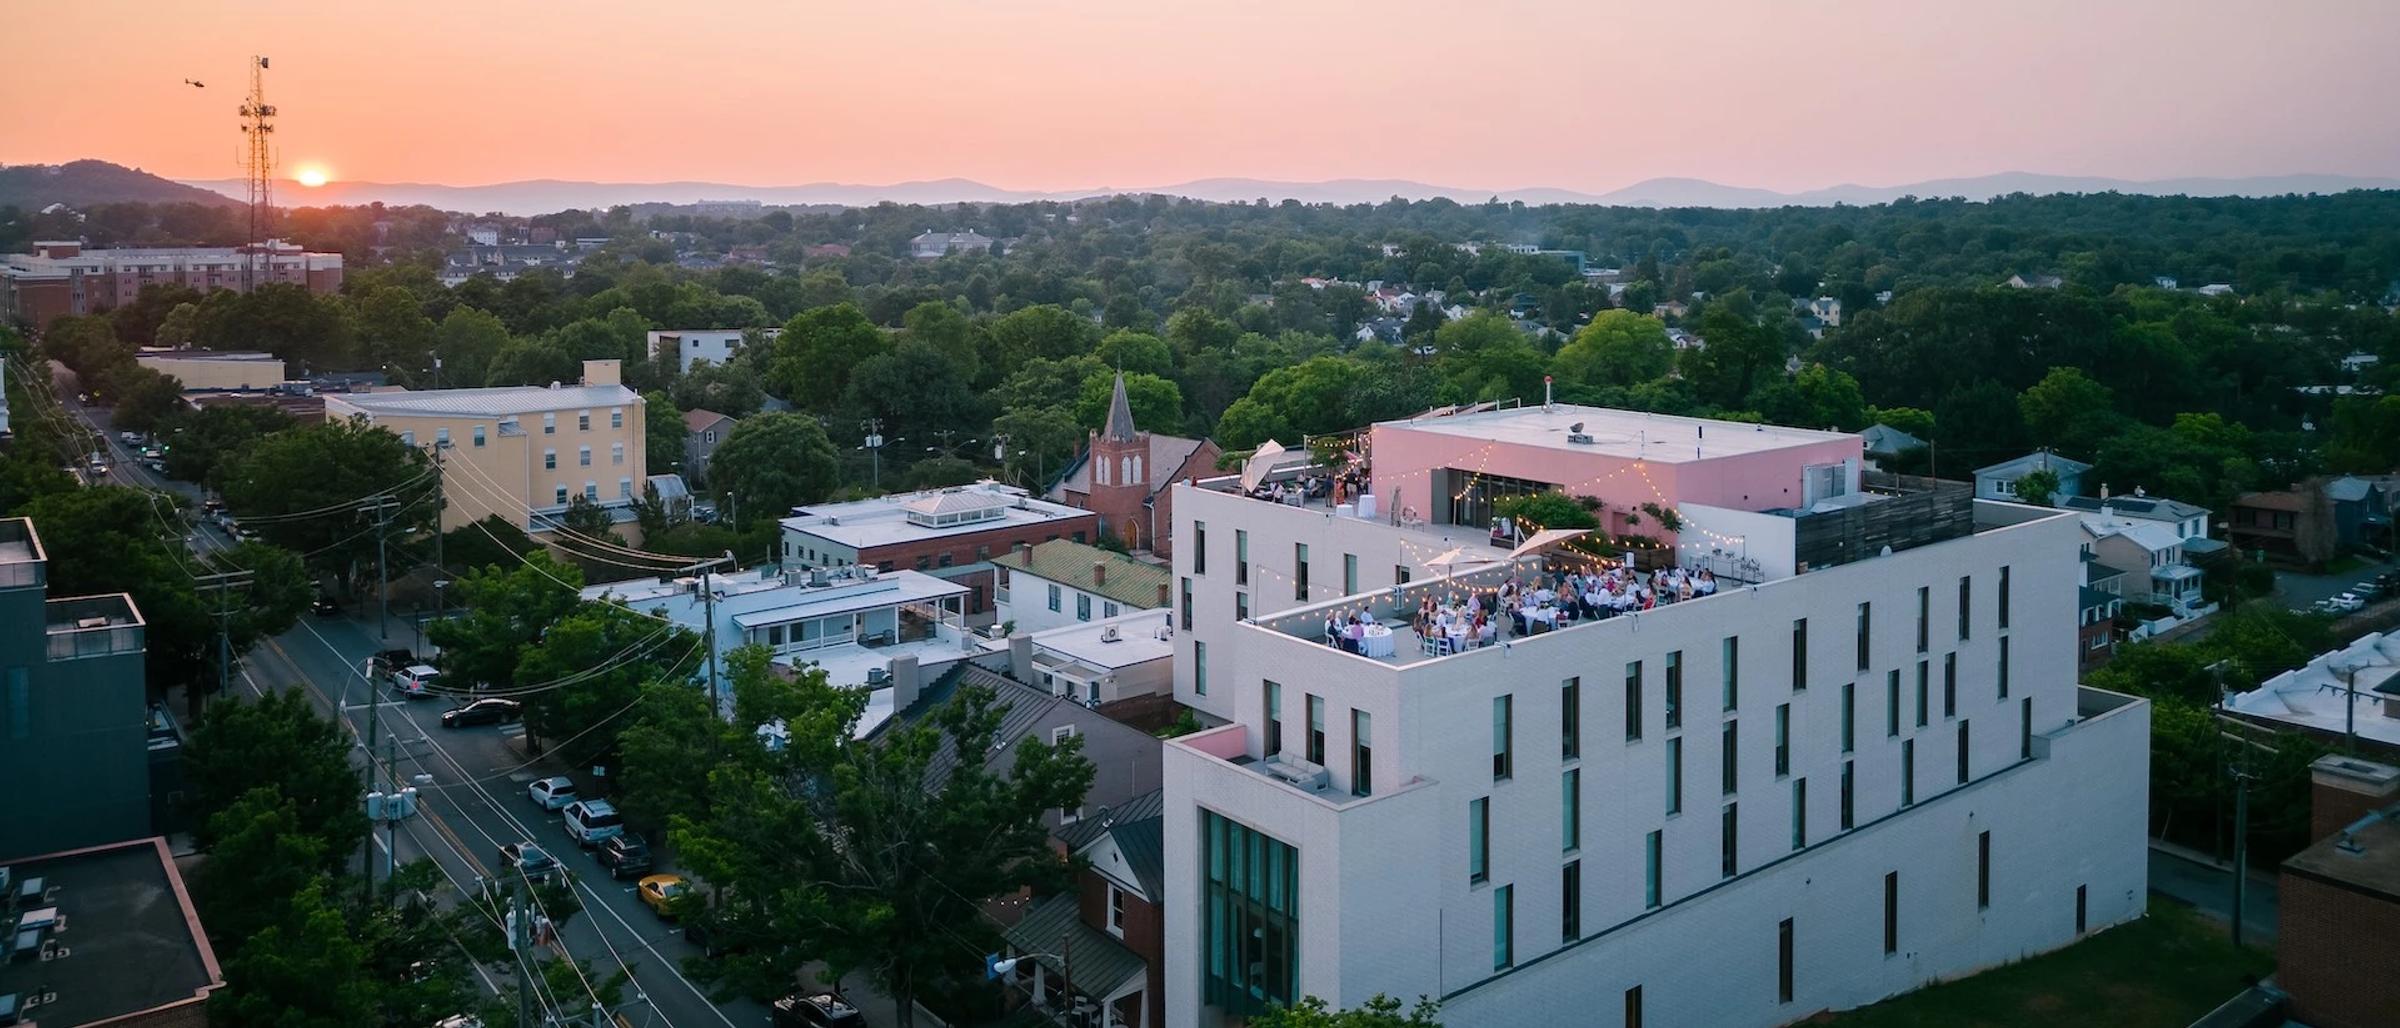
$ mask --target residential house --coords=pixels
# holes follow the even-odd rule
[[[1864,452],[1870,464],[1883,460],[1888,460],[1909,452],[1926,448],[1928,444],[1916,436],[1883,423],[1878,423],[1860,431],[1865,445]]]
[[[730,434],[737,420],[731,416],[704,409],[694,409],[683,414],[683,421],[686,426],[683,467],[693,482],[706,484],[708,464],[717,448]]]
[[[2400,879],[2400,768],[2352,756],[2328,755],[2311,763],[2310,836],[2318,841],[2283,861],[2278,878],[2275,986],[2287,997],[2287,1006],[2272,1019],[2335,1028],[2359,1028],[2400,1023],[2400,977],[2362,970],[2361,959],[2375,960],[2400,948],[2400,895],[2393,887]]]
[[[2227,542],[2240,551],[2260,553],[2265,559],[2311,565],[2325,562],[2338,552],[2339,540],[2334,505],[2324,488],[2325,479],[2313,478],[2287,489],[2246,493],[2234,498],[2227,528]]]
[[[2149,496],[2138,488],[2133,494],[2109,496],[2104,486],[2100,497],[2062,494],[2053,498],[2053,506],[2083,513],[2112,512],[2123,517],[2165,524],[2184,540],[2209,540],[2208,534],[2210,509],[2166,498]]]
[[[848,502],[803,505],[781,520],[781,553],[784,564],[802,569],[866,565],[886,571],[911,569],[960,584],[969,590],[965,610],[971,625],[988,625],[994,620],[991,600],[995,575],[991,558],[1018,545],[1067,538],[1082,542],[1097,538],[1099,519],[1093,512],[1029,496],[1024,490],[987,481],[971,485]]]
[[[1839,299],[1828,296],[1821,296],[1808,301],[1807,314],[1817,319],[1826,327],[1839,327],[1842,323],[1843,308]]]
[[[648,332],[647,351],[654,355],[673,358],[682,372],[688,374],[702,360],[720,366],[730,363],[743,347],[746,332],[757,331],[762,339],[772,340],[780,334],[779,326],[753,330],[737,328],[656,330]]]
[[[2080,514],[2087,549],[2101,564],[2129,571],[2122,588],[2126,599],[2168,607],[2180,616],[2204,604],[2202,593],[2203,572],[2186,560],[2182,537],[2167,523],[2125,516],[2105,507],[2096,512]]]
[[[2324,491],[2333,511],[2337,544],[2343,547],[2370,545],[2389,550],[2397,546],[2392,533],[2392,484],[2396,476],[2367,477],[2345,476],[2326,482]]]
[[[851,246],[840,243],[805,244],[802,251],[804,258],[809,260],[845,258],[851,255]]]
[[[209,1023],[210,997],[224,985],[224,975],[166,838],[147,835],[15,859],[0,869],[0,914],[6,914],[13,945],[0,966],[0,1024],[68,1028],[198,1028]],[[32,818],[34,826],[74,804],[64,801]],[[27,826],[26,821],[11,821],[11,833]]]
[[[0,680],[0,800],[0,863],[34,853],[78,849],[156,833],[146,697],[146,621],[130,595],[124,593],[54,598],[49,595],[47,556],[33,521],[21,518],[0,519]]]
[[[636,486],[647,478],[644,398],[622,384],[619,360],[586,360],[580,385],[385,391],[324,396],[324,413],[329,421],[358,421],[393,432],[408,445],[441,450],[444,505],[441,526],[448,531],[494,515],[542,539],[563,528],[563,515],[578,495],[612,514],[619,532],[639,543],[632,505],[639,495]]]
[[[1030,646],[1031,684],[1066,698],[1077,700],[1115,719],[1152,731],[1172,723],[1179,709],[1173,700],[1173,629],[1167,608],[1132,611],[1092,623],[1075,623],[1031,633],[1021,631],[1005,639],[982,643],[985,652],[1010,652],[1020,644]]]
[[[2052,274],[2014,274],[2002,283],[2006,287],[2018,289],[2056,289],[2062,286],[2063,280],[2060,276]]]
[[[1664,319],[1670,317],[1679,319],[1688,315],[1689,307],[1680,301],[1668,301],[1655,304],[1650,312],[1651,316]]]
[[[910,253],[913,258],[921,260],[937,259],[951,254],[988,252],[993,248],[994,239],[970,230],[944,233],[928,231],[910,239]]]
[[[2091,470],[2092,465],[2043,450],[1975,470],[1975,496],[1979,499],[2013,502],[2022,502],[2017,495],[2017,481],[2036,471],[2047,470],[2056,475],[2059,483],[2054,495],[2072,495],[2082,492],[2083,475]]]
[[[1361,322],[1353,333],[1354,340],[1361,343],[1378,342],[1397,344],[1402,341],[1405,325],[1404,319],[1390,317],[1379,317]]]
[[[2088,673],[2113,659],[2116,641],[2115,621],[2122,611],[2123,598],[2117,594],[2087,585],[2079,587],[2077,647],[2079,673]]]
[[[2154,284],[2157,288],[2165,290],[2174,290],[2178,288],[2178,279],[2172,276],[2162,276],[2154,276]]]
[[[1073,889],[1035,902],[1005,934],[1011,953],[1033,955],[1016,970],[1023,987],[1038,1005],[1063,997],[1059,985],[1071,970],[1073,978],[1064,994],[1090,997],[1104,1012],[1096,1025],[1141,1028],[1164,1024],[1164,915],[1163,793],[1155,790],[1113,808],[1098,811],[1053,833],[1058,846],[1079,863]]]
[[[1086,446],[1045,494],[1046,500],[1097,513],[1099,532],[1119,540],[1129,549],[1171,557],[1175,540],[1160,530],[1172,522],[1172,495],[1168,489],[1174,482],[1213,474],[1222,450],[1211,440],[1159,434],[1139,429],[1132,415],[1121,373],[1113,385],[1109,411],[1103,428],[1089,433]]]
[[[554,244],[522,244],[474,245],[447,254],[436,276],[444,285],[453,287],[479,275],[489,275],[497,281],[508,282],[524,273],[540,270],[553,270],[571,278],[582,257],[582,252]]]
[[[2211,283],[2200,287],[2196,290],[2201,296],[2214,297],[2233,295],[2234,290],[2230,284],[2222,283]]]
[[[1822,339],[1826,324],[1816,316],[1809,314],[1803,314],[1795,319],[1800,329],[1812,339]]]
[[[1019,632],[1037,632],[1066,625],[1112,619],[1126,611],[1168,607],[1171,576],[1167,568],[1072,540],[1060,539],[1034,544],[1021,542],[1009,552],[990,558],[997,571],[994,599],[998,619]]]

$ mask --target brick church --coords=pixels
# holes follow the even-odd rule
[[[1100,531],[1123,542],[1127,548],[1171,558],[1171,485],[1177,481],[1214,476],[1221,450],[1213,441],[1155,434],[1137,429],[1131,413],[1122,373],[1116,379],[1104,429],[1090,433],[1085,449],[1045,498],[1099,514]]]

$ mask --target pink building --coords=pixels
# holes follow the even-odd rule
[[[1372,487],[1382,514],[1434,524],[1488,526],[1497,500],[1551,490],[1602,501],[1601,527],[1612,534],[1641,534],[1673,542],[1641,508],[1647,503],[1671,510],[1694,504],[1740,511],[1801,510],[1859,491],[1863,444],[1859,435],[1558,404],[1381,423],[1371,429]]]

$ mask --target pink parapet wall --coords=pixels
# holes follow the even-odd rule
[[[1863,459],[1863,440],[1851,434],[1771,428],[1736,423],[1561,406],[1552,412],[1533,407],[1462,418],[1379,424],[1371,430],[1372,488],[1386,517],[1405,510],[1429,521],[1445,521],[1451,497],[1442,491],[1463,488],[1469,475],[1501,476],[1559,484],[1569,495],[1594,497],[1605,503],[1604,529],[1661,535],[1652,524],[1627,525],[1624,519],[1647,503],[1672,508],[1686,501],[1752,511],[1794,506],[1801,501],[1803,468]],[[1568,428],[1581,423],[1602,440],[1589,450],[1565,445]]]
[[[1173,742],[1223,760],[1232,760],[1245,755],[1247,750],[1246,727],[1238,723],[1228,724],[1175,738]]]

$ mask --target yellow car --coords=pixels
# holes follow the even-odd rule
[[[640,900],[662,918],[672,920],[676,915],[673,909],[673,901],[689,889],[687,881],[682,876],[671,874],[655,874],[641,878],[638,883],[638,893]]]

